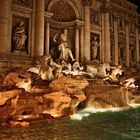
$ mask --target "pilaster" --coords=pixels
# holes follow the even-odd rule
[[[79,29],[77,25],[76,24],[75,35],[75,57],[78,62],[79,60]]]
[[[45,24],[45,54],[47,54],[48,56],[49,52],[50,40],[50,19],[53,15],[53,13],[47,12],[45,14],[46,19]]]
[[[139,42],[140,44],[139,40],[140,42],[139,37],[139,28],[137,23],[136,28],[136,63],[140,63],[140,45]]]
[[[129,45],[130,47],[129,34],[129,21],[127,20],[125,20],[125,24],[126,38],[126,66],[129,67],[130,67],[130,48]]]
[[[110,56],[111,56],[111,52],[109,51],[111,51],[110,46],[110,24],[109,19],[110,5],[110,0],[107,0],[106,3],[103,8],[104,8],[104,12],[103,10],[104,14],[104,61],[105,63],[109,63],[111,59]]]
[[[35,56],[40,56],[44,55],[44,14],[45,8],[44,10],[45,4],[45,0],[36,0],[36,24],[35,31],[36,29],[35,34],[36,32],[35,36],[36,34],[35,41]]]
[[[119,49],[118,46],[118,33],[119,35],[118,30],[118,17],[114,16],[114,39],[115,43],[114,41],[115,53],[115,65],[118,65]]]
[[[11,9],[11,1],[9,0],[1,0],[0,3],[0,52],[10,52],[11,49],[10,48],[8,41],[12,39],[8,38],[10,37],[9,34],[9,25],[10,21],[9,16],[11,12],[10,13]]]
[[[83,21],[77,20],[76,20],[75,35],[75,57],[77,61],[78,61],[82,58],[83,54]],[[81,56],[81,58],[79,57]]]
[[[84,4],[84,24],[85,22],[84,27],[84,45],[83,52],[84,50],[83,58],[85,63],[89,61],[90,61],[90,7],[89,7],[91,3],[91,1],[89,0],[83,0]]]

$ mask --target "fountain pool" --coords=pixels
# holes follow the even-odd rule
[[[80,111],[77,115],[78,117],[76,117],[72,116],[71,119],[55,120],[48,122],[45,121],[32,125],[28,128],[15,127],[15,128],[4,127],[0,126],[0,139],[3,140],[140,140],[140,107],[136,107],[138,108],[131,108],[127,110],[105,110],[95,111],[88,109]],[[80,116],[81,116],[80,120],[79,117]]]

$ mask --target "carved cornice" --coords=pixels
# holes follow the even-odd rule
[[[84,21],[76,20],[75,21],[76,29],[81,30],[83,25],[84,25]]]
[[[106,0],[106,2],[105,3],[100,5],[98,9],[92,9],[91,7],[92,15],[93,16],[97,16],[101,13],[111,13],[112,12],[112,8],[110,2],[110,0]]]
[[[19,6],[20,5],[12,5],[12,10],[14,11],[23,12],[29,14],[31,14],[33,10],[31,8]]]
[[[46,22],[50,22],[50,20],[53,15],[53,13],[49,12],[45,12],[45,16]]]
[[[32,2],[34,1],[30,0],[14,0],[11,2],[15,5],[19,5],[19,6],[32,8]]]
[[[54,20],[50,18],[50,26],[53,27],[61,28],[64,27],[62,28],[66,27],[67,28],[73,26],[78,27],[80,30],[84,24],[84,21],[78,20],[71,21],[67,22],[59,22]]]
[[[81,26],[84,25],[84,21],[76,20],[75,21],[75,22],[77,26]]]
[[[56,27],[61,29],[63,26],[63,28],[66,27],[66,28],[72,26],[76,25],[75,24],[75,21],[63,22],[56,21],[52,19],[50,19],[50,25],[51,27],[55,27],[56,29]]]
[[[30,1],[28,0],[12,0],[16,2],[28,3]]]
[[[83,0],[84,7],[85,6],[90,6],[91,5],[91,1],[93,0]]]
[[[127,5],[127,3],[122,5],[117,4],[113,2],[112,1],[111,5],[115,12],[117,13],[121,13],[122,12],[127,14],[131,14],[133,17],[135,15],[137,18],[138,14],[138,13],[133,11],[133,10],[130,9],[123,6]],[[116,1],[118,0],[114,0]]]
[[[91,8],[90,11],[90,18],[91,24],[94,24],[98,26],[101,26],[101,12],[103,12],[99,9],[95,9]]]
[[[101,13],[110,13],[111,11],[111,7],[109,5],[105,5],[105,4],[101,6],[100,9]]]
[[[45,17],[50,18],[54,15],[53,13],[49,12],[45,12]]]

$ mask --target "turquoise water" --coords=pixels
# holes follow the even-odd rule
[[[134,109],[130,109],[126,111],[121,111],[113,112],[111,111],[94,113],[88,112],[89,111],[83,113],[82,111],[84,117],[82,118],[77,117],[77,119],[73,119],[57,120],[54,121],[49,123],[45,121],[38,124],[33,125],[28,128],[16,128],[0,127],[0,140],[140,140],[140,108],[136,108]]]

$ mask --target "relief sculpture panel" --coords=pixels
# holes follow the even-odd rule
[[[91,24],[93,24],[97,26],[101,26],[101,11],[97,10],[95,10],[91,8],[90,11],[91,11],[90,14],[90,20]]]

